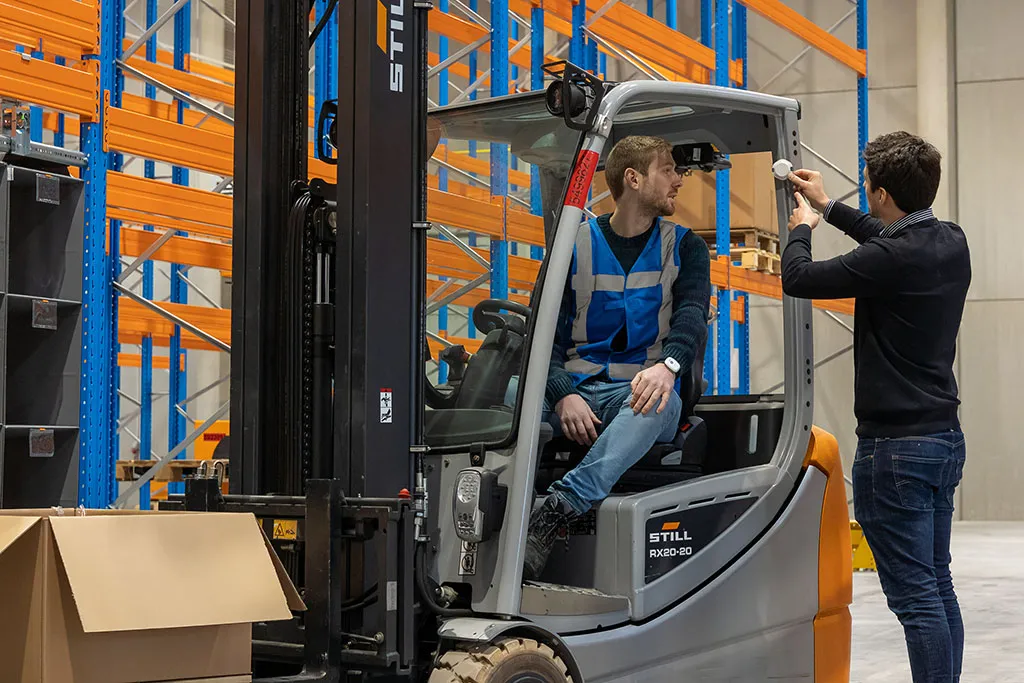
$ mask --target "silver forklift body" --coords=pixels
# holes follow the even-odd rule
[[[439,594],[470,596],[472,614],[453,614],[439,626],[444,653],[431,680],[484,680],[469,663],[487,660],[486,650],[504,642],[537,643],[576,683],[711,681],[847,681],[849,666],[849,522],[835,439],[813,426],[812,302],[782,297],[785,389],[784,395],[704,396],[692,413],[709,426],[701,471],[679,477],[664,450],[638,464],[646,483],[613,493],[556,545],[541,581],[522,582],[528,518],[544,491],[542,472],[554,445],[542,413],[549,361],[562,294],[592,180],[615,141],[632,134],[657,135],[676,145],[709,144],[724,155],[764,151],[800,167],[799,104],[791,99],[707,85],[645,81],[597,85],[582,78],[576,93],[557,81],[549,93],[511,96],[482,103],[434,110],[430,115],[446,139],[504,143],[521,159],[536,165],[543,190],[547,248],[523,334],[522,364],[505,405],[426,410],[428,523],[433,541],[426,565]],[[794,201],[785,181],[775,180],[779,226],[785,226]],[[552,106],[574,109],[562,117],[552,115]]]

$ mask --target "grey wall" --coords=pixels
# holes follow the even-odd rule
[[[956,5],[956,103],[959,164],[959,219],[969,238],[972,254],[973,280],[961,335],[961,366],[962,414],[968,441],[968,461],[960,506],[965,519],[1024,520],[1024,469],[1019,435],[1021,384],[1024,379],[1021,340],[1024,336],[1024,272],[1021,268],[1022,250],[1014,199],[1018,197],[1024,145],[1018,118],[1024,102],[1024,50],[1020,49],[1019,29],[1024,23],[1024,3],[1013,0],[957,0]]]

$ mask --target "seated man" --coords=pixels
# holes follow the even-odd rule
[[[550,365],[544,413],[556,433],[591,448],[580,464],[549,488],[550,494],[530,518],[524,577],[536,580],[546,563],[559,529],[606,497],[617,480],[656,443],[672,441],[678,428],[682,401],[678,393],[678,376],[690,371],[696,349],[706,334],[710,294],[710,255],[704,239],[689,230],[662,219],[675,213],[675,198],[681,183],[668,141],[652,137],[630,136],[617,143],[607,157],[605,176],[616,210],[583,224],[579,230],[559,318]]]

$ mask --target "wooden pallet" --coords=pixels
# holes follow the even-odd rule
[[[732,249],[731,254],[734,262],[739,260],[741,267],[760,272],[776,275],[781,275],[781,257],[777,254],[754,248],[744,248]]]
[[[154,477],[151,481],[162,481],[183,482],[186,477],[194,474],[204,464],[211,468],[220,463],[225,470],[228,466],[228,460],[224,459],[208,460],[179,460],[175,459],[166,464]],[[158,461],[150,459],[151,460],[123,460],[117,461],[117,470],[116,477],[117,481],[133,481],[139,478]]]
[[[771,254],[780,255],[779,239],[778,235],[759,228],[738,228],[730,230],[730,250],[741,248],[750,248],[760,250]],[[717,232],[713,230],[697,230],[696,233],[708,242],[709,248],[715,251],[717,240]]]

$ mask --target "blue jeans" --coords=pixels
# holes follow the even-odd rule
[[[551,486],[550,492],[558,494],[580,515],[608,496],[611,489],[622,475],[645,455],[655,443],[671,442],[675,438],[682,406],[681,399],[675,391],[671,392],[665,409],[658,415],[656,405],[647,415],[635,414],[630,406],[631,386],[629,382],[607,382],[591,380],[579,386],[577,390],[601,422],[597,427],[599,435],[580,464]],[[553,425],[555,437],[563,435],[559,415],[545,401],[543,419]]]
[[[853,487],[855,514],[876,561],[881,586],[889,607],[899,620],[904,629],[914,683],[956,683],[960,677],[964,636],[962,619],[950,572],[950,540],[955,490],[961,479],[965,458],[965,439],[959,430],[916,437],[864,439],[859,441],[853,469]]]

